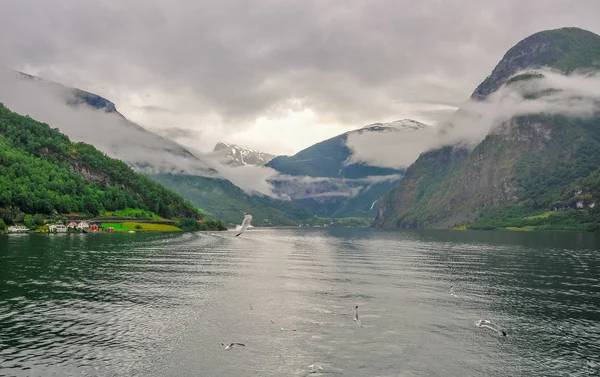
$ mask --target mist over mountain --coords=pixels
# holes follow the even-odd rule
[[[181,171],[208,176],[218,176],[211,162],[202,160],[180,145],[154,133],[128,120],[119,113],[113,103],[104,98],[82,90],[68,87],[18,72],[0,71],[0,100],[13,110],[49,124],[76,141],[81,141],[91,144],[111,156],[126,162],[137,169],[149,171],[165,171],[176,172]]]
[[[402,140],[407,141],[411,138],[417,139],[419,134],[429,127],[414,120],[400,120],[396,122],[371,124],[339,135],[311,146],[292,156],[278,156],[265,165],[278,171],[279,175],[268,179],[274,187],[273,192],[280,197],[288,197],[296,203],[318,215],[325,216],[357,216],[361,217],[374,216],[377,208],[372,205],[391,188],[403,175],[405,169],[388,167],[386,165],[399,165],[380,158],[390,151],[400,152],[402,148]],[[375,144],[384,140],[395,140],[398,144],[387,149]]]
[[[199,208],[208,209],[211,214],[226,221],[235,223],[249,207],[253,209],[258,222],[269,218],[268,225],[294,223],[296,214],[301,213],[306,216],[302,211],[290,210],[291,215],[284,213],[278,208],[287,206],[279,200],[270,198],[265,195],[273,195],[271,187],[266,181],[266,177],[277,174],[266,169],[258,173],[249,166],[242,170],[232,171],[233,167],[221,164],[219,156],[193,151],[127,120],[108,99],[82,90],[47,81],[21,72],[0,71],[0,101],[17,112],[45,122],[76,141],[82,141],[92,145],[108,155],[122,160],[139,172],[181,194]],[[180,177],[180,181],[191,183],[186,185],[173,184],[177,181],[174,177]],[[228,180],[226,176],[231,176],[237,185]]]
[[[367,160],[376,160],[370,157],[379,146],[375,146],[370,143],[373,139],[387,138],[396,140],[410,137],[411,133],[426,129],[427,125],[411,120],[404,120],[387,123],[376,123],[338,135],[309,147],[291,156],[279,156],[270,161],[266,166],[270,167],[283,174],[298,176],[349,178],[363,178],[369,176],[389,175],[403,173],[401,168],[382,167],[377,160],[372,166]]]

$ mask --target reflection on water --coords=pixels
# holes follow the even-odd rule
[[[526,233],[433,231],[390,231],[366,229],[254,229],[237,238],[232,233],[158,234],[32,235],[0,236],[0,376],[102,376],[125,375],[166,376],[302,376],[311,371],[308,365],[323,366],[317,375],[372,376],[583,376],[600,374],[600,316],[599,235],[576,233]],[[507,329],[508,338],[474,326],[478,319],[489,319]],[[219,343],[241,342],[247,346],[225,351]],[[353,320],[354,306],[359,304],[362,329]],[[450,296],[450,285],[455,287],[456,297]]]

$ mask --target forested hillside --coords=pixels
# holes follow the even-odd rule
[[[18,115],[0,104],[0,208],[4,221],[10,223],[18,213],[35,214],[69,213],[74,212],[96,215],[103,211],[113,211],[128,208],[137,208],[151,211],[165,218],[201,218],[200,211],[180,196],[141,175],[137,174],[124,162],[109,157],[89,144],[71,142],[68,137],[47,125],[36,121],[27,116]]]

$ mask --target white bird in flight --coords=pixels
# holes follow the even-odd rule
[[[355,312],[354,321],[358,323],[357,324],[361,327],[363,327],[363,326],[360,321],[358,317],[358,305],[356,305],[355,308]]]
[[[480,320],[475,323],[477,327],[480,327],[487,328],[496,332],[501,335],[506,337],[507,333],[498,326],[490,321],[488,320]]]
[[[236,237],[240,235],[249,227],[252,220],[252,216],[250,214],[246,213],[244,213],[244,219],[242,223],[241,228],[238,234],[235,235]]]
[[[225,350],[229,350],[233,348],[233,347],[237,345],[241,346],[245,346],[245,344],[239,343],[231,343],[228,345],[227,345],[223,343],[220,344],[223,346],[225,346]]]
[[[312,364],[307,367],[311,368],[311,372],[310,372],[311,374],[322,370],[324,369],[320,366],[316,366],[313,364]]]
[[[456,297],[456,296],[453,286],[451,286],[450,289],[450,294],[455,297]]]

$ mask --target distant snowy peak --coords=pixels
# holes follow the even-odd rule
[[[376,123],[365,126],[359,129],[352,132],[373,131],[415,131],[422,130],[428,127],[427,125],[417,121],[409,119],[404,119],[386,123]]]
[[[264,165],[276,156],[271,154],[265,153],[242,146],[222,142],[218,142],[215,146],[212,153],[219,156],[223,157],[222,163],[233,166],[254,165]]]

